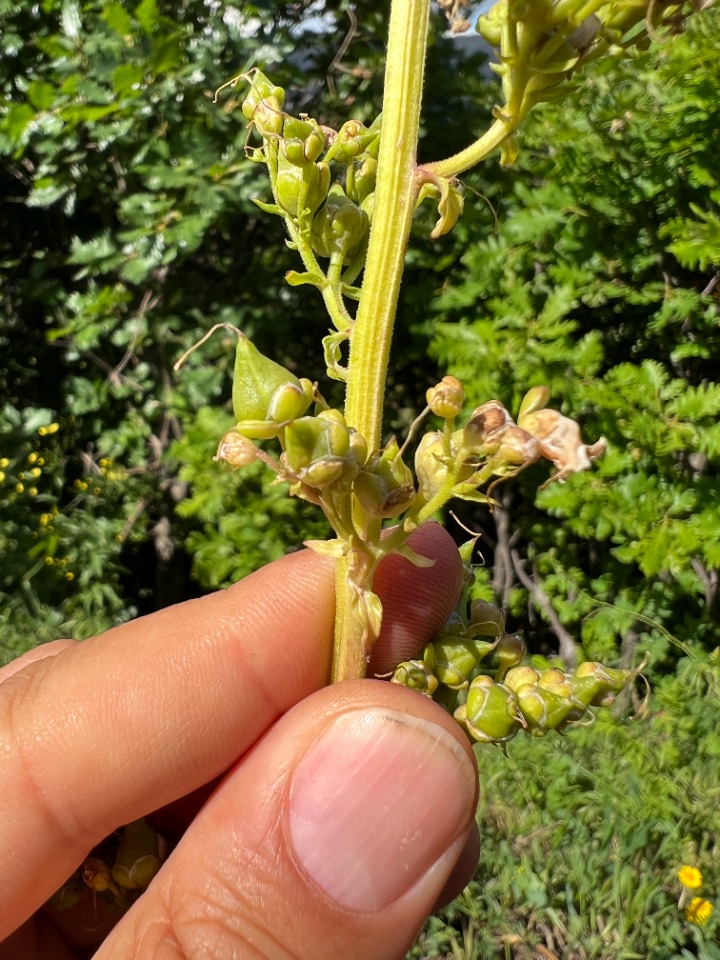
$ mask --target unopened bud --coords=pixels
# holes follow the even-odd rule
[[[496,683],[489,677],[482,674],[473,680],[468,690],[467,702],[456,709],[454,717],[466,727],[473,738],[480,742],[503,743],[513,738],[520,728],[521,722],[518,716],[517,702],[514,694],[504,686]]]
[[[506,675],[504,681],[504,685],[514,691],[527,684],[535,684],[539,678],[539,673],[533,668],[528,665],[511,668]]]
[[[435,660],[434,672],[440,682],[453,689],[460,689],[466,686],[477,667],[484,657],[494,649],[494,643],[477,640],[456,638],[451,635],[440,635],[432,644]]]
[[[226,464],[233,469],[238,469],[249,465],[257,459],[257,448],[252,441],[235,430],[230,430],[221,440],[214,460]]]
[[[423,661],[415,660],[401,663],[395,670],[391,678],[391,682],[402,685],[428,696],[432,696],[438,688],[438,681]]]
[[[473,600],[470,606],[468,630],[473,636],[478,635],[497,637],[501,635],[505,628],[505,618],[500,608],[493,604],[480,600]]]
[[[509,670],[520,664],[526,653],[526,646],[520,634],[512,634],[504,633],[496,644],[493,654],[493,665],[496,669],[495,680],[501,683]]]
[[[455,417],[461,412],[464,401],[464,389],[460,381],[453,376],[447,375],[437,384],[426,391],[426,402],[434,414],[445,419],[451,419]]]

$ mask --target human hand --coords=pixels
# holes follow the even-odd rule
[[[437,704],[397,685],[370,679],[327,686],[334,619],[334,568],[332,562],[305,550],[271,564],[226,591],[161,611],[84,642],[60,641],[36,649],[0,671],[0,939],[0,960],[66,960],[98,947],[95,958],[286,958],[395,960],[403,955],[424,919],[439,900],[449,901],[471,877],[477,856],[476,805],[477,777],[472,751],[456,723]],[[439,559],[434,567],[420,570],[398,556],[386,558],[375,580],[386,615],[370,668],[379,674],[418,652],[444,622],[458,594],[462,573],[456,549],[441,527],[430,524],[410,540],[415,551]],[[90,896],[84,919],[71,910],[53,915],[43,904],[109,832],[161,807],[153,822],[178,844],[147,890],[110,932],[102,927]]]

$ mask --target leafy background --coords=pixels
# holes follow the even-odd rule
[[[461,521],[482,532],[475,591],[500,602],[539,656],[596,659],[628,665],[649,651],[652,694],[642,719],[630,720],[632,703],[565,738],[512,742],[507,760],[499,751],[480,750],[482,857],[476,880],[448,911],[430,920],[412,951],[413,957],[719,958],[716,914],[704,928],[690,925],[678,907],[677,867],[689,862],[702,868],[709,900],[718,893],[717,813],[720,753],[716,724],[720,693],[719,335],[720,181],[716,136],[720,67],[714,46],[720,19],[711,11],[694,18],[688,32],[627,62],[607,62],[580,80],[570,99],[538,110],[525,129],[518,166],[501,172],[494,158],[466,177],[466,213],[454,234],[430,246],[422,213],[408,259],[388,401],[387,429],[402,433],[422,404],[426,387],[446,370],[460,376],[476,404],[495,396],[514,410],[530,385],[548,384],[557,407],[579,420],[589,441],[605,435],[610,450],[591,472],[537,492],[546,475],[538,466],[500,489],[494,514],[460,507]],[[0,357],[0,659],[62,634],[84,638],[130,617],[229,583],[325,531],[322,521],[257,469],[225,474],[210,458],[228,423],[233,338],[219,333],[175,376],[171,365],[216,322],[231,321],[298,374],[321,379],[318,343],[327,326],[318,296],[284,286],[282,273],[296,265],[274,218],[263,218],[250,200],[266,191],[242,156],[245,136],[232,89],[213,97],[220,84],[257,62],[288,90],[289,107],[331,124],[375,115],[380,97],[387,4],[369,0],[356,10],[345,1],[277,3],[49,0],[30,6],[0,0]],[[483,129],[497,93],[481,56],[467,54],[467,37],[450,40],[438,15],[430,44],[422,157],[431,160],[459,149]]]

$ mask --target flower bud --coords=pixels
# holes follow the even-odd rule
[[[160,868],[161,864],[159,852],[159,837],[155,830],[142,818],[127,824],[124,829],[112,870],[112,877],[120,887],[130,890],[145,890]]]
[[[336,254],[347,256],[366,240],[370,223],[368,214],[347,197],[341,185],[336,182],[330,189],[325,203],[313,220],[311,242],[314,250],[319,256],[326,257]]]
[[[511,668],[504,679],[504,685],[516,692],[521,686],[536,683],[540,675],[536,670],[528,665]]]
[[[445,419],[451,419],[455,417],[461,412],[464,401],[464,389],[460,381],[453,376],[448,375],[442,378],[441,382],[426,391],[426,402],[434,414]]]
[[[354,480],[353,491],[364,510],[371,516],[378,518],[389,518],[396,517],[406,509],[415,498],[415,492],[412,473],[402,460],[396,440],[392,439],[379,455],[375,455]]]
[[[284,120],[281,145],[281,151],[290,163],[303,167],[313,163],[322,153],[325,147],[325,137],[319,125],[313,120],[301,120],[287,115]]]
[[[420,693],[430,696],[434,694],[438,686],[438,681],[424,661],[414,660],[398,664],[391,678],[391,682],[403,685]]]
[[[519,665],[526,654],[526,645],[521,635],[504,633],[497,642],[494,648],[492,663],[496,670],[495,678],[496,682],[502,682],[509,670]]]
[[[221,440],[214,460],[226,464],[233,469],[238,469],[249,465],[257,459],[257,448],[252,441],[235,430],[230,430]]]
[[[278,155],[278,171],[275,184],[275,197],[277,204],[294,219],[305,213],[312,218],[326,198],[330,184],[330,168],[325,162],[298,165],[291,162],[281,151]]]
[[[473,600],[470,606],[468,632],[474,636],[479,635],[498,637],[505,631],[505,618],[500,608],[493,604],[480,600]]]
[[[514,694],[504,686],[496,683],[489,677],[481,675],[473,680],[468,690],[467,702],[456,709],[454,715],[457,720],[466,727],[473,738],[480,742],[503,743],[513,738],[520,728],[521,723],[518,717],[517,702]]]
[[[446,461],[445,446],[442,433],[435,431],[425,434],[421,439],[415,454],[415,471],[418,482],[418,490],[424,501],[428,502],[442,487],[448,476],[448,466]]]
[[[285,429],[283,462],[303,483],[321,489],[336,481],[347,470],[357,469],[354,459],[350,454],[350,435],[343,416],[337,409],[321,411],[316,417],[308,416],[293,420]]]

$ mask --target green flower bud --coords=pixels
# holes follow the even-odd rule
[[[428,502],[442,487],[448,478],[448,465],[446,459],[444,438],[441,432],[435,431],[424,434],[420,442],[415,455],[415,471],[418,482],[419,493],[424,501]]]
[[[372,203],[368,204],[369,199],[374,198],[374,192],[376,183],[377,169],[377,160],[371,157],[367,157],[362,164],[359,169],[355,171],[353,180],[352,199],[361,204],[364,210],[372,217]]]
[[[239,334],[237,343],[233,386],[233,410],[238,423],[236,429],[246,437],[265,438],[278,435],[279,431],[277,424],[283,421],[274,422],[270,411],[283,414],[284,419],[293,419],[302,415],[312,402],[312,386],[307,380],[301,381],[286,369],[260,353],[246,336]]]
[[[517,422],[520,427],[527,429],[522,421],[524,417],[546,406],[550,396],[550,390],[545,386],[537,386],[530,389],[525,395],[521,403],[518,414]]]
[[[506,675],[504,681],[504,685],[514,691],[525,685],[531,685],[536,683],[540,676],[538,672],[528,665],[511,668]]]
[[[412,473],[402,460],[396,440],[392,439],[379,454],[375,455],[354,480],[353,491],[364,510],[371,516],[378,518],[389,518],[396,517],[406,509],[415,498],[415,492]]]
[[[465,396],[463,387],[460,381],[453,376],[447,375],[440,382],[426,391],[426,402],[434,414],[445,419],[451,419],[455,417],[461,412]]]
[[[395,670],[391,678],[391,682],[403,685],[431,697],[438,688],[438,681],[424,661],[414,660],[401,663]]]
[[[501,610],[496,605],[480,600],[473,600],[470,606],[468,630],[473,636],[480,635],[498,637],[505,631],[505,618]]]
[[[513,692],[501,684],[497,684],[489,677],[481,675],[473,680],[469,688],[466,703],[457,708],[454,714],[455,718],[466,727],[473,738],[480,742],[504,743],[513,738],[520,728],[521,722],[518,717],[517,701]]]
[[[310,218],[314,215],[326,198],[330,184],[330,167],[325,163],[307,163],[303,165],[293,164],[281,151],[278,156],[278,170],[275,186],[275,197],[277,204],[293,218],[297,218],[305,211]]]
[[[320,256],[329,257],[333,254],[339,254],[344,257],[351,253],[366,240],[369,230],[369,217],[363,210],[347,197],[341,185],[335,182],[330,189],[325,203],[313,220],[311,240],[315,252]]]
[[[313,120],[302,120],[289,116],[285,116],[282,132],[281,151],[290,163],[303,167],[313,163],[322,153],[325,148],[325,136],[319,125]]]
[[[350,452],[350,434],[342,414],[337,409],[321,411],[316,417],[307,416],[294,420],[285,429],[283,462],[304,483],[312,487],[322,488],[334,482],[345,472],[358,469]]]
[[[341,163],[348,163],[366,151],[367,149],[379,136],[379,129],[372,127],[368,129],[358,120],[349,120],[340,128],[336,139],[328,152],[327,160],[331,159]]]
[[[541,672],[540,676],[537,682],[537,687],[552,692],[559,696],[567,698],[572,698],[573,694],[573,686],[569,679],[563,671],[555,668],[551,668]]]
[[[145,820],[141,818],[125,826],[111,873],[113,879],[119,886],[129,890],[145,890],[162,865],[159,854],[159,836]]]
[[[509,670],[520,664],[526,653],[526,646],[520,634],[510,634],[506,633],[501,636],[494,649],[492,662],[496,670],[495,678],[496,682],[502,682]]]

